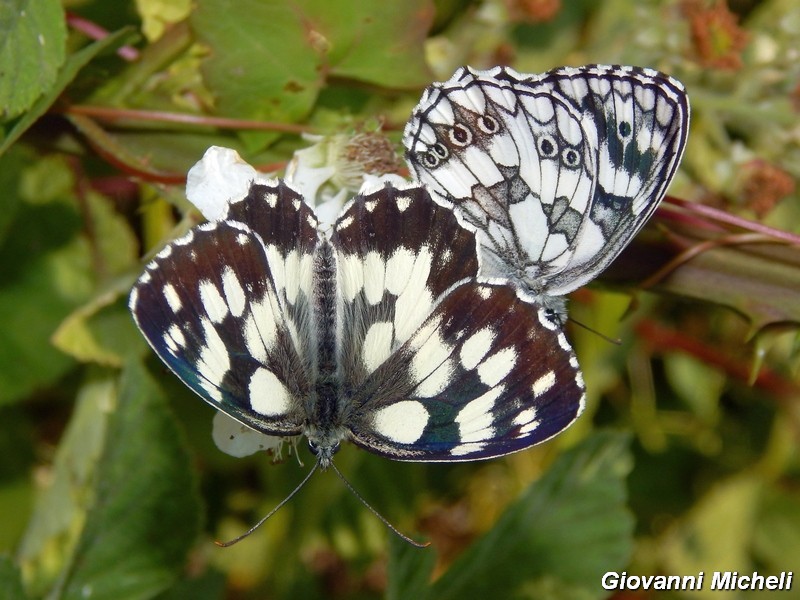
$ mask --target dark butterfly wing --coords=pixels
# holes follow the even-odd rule
[[[372,193],[359,196],[346,206],[334,226],[331,241],[337,255],[338,327],[341,333],[339,348],[339,363],[346,389],[356,389],[376,367],[402,345],[430,314],[437,301],[449,288],[463,280],[478,275],[475,235],[459,225],[452,211],[434,203],[424,188],[417,186],[401,190],[388,185]]]
[[[458,286],[439,303],[430,316],[403,347],[373,373],[364,387],[369,392],[357,406],[353,429],[355,443],[382,455],[399,460],[424,461],[464,461],[496,457],[524,449],[548,439],[569,426],[582,411],[584,403],[584,385],[574,354],[556,322],[530,300],[522,301],[510,285],[472,281]]]
[[[231,211],[238,218],[200,225],[162,250],[148,266],[132,291],[129,305],[138,326],[156,353],[184,383],[212,405],[254,429],[272,435],[295,435],[301,433],[305,417],[303,400],[308,397],[313,382],[313,363],[300,333],[307,318],[297,312],[299,304],[290,305],[287,299],[310,295],[311,276],[303,274],[312,262],[310,254],[319,237],[313,228],[300,228],[297,224],[306,220],[305,209],[294,202],[294,194],[279,186],[270,188],[274,201],[264,201],[263,186],[258,186]],[[251,220],[262,232],[285,227],[295,234],[272,237],[269,244],[246,223],[252,214],[259,217]]]
[[[576,362],[565,336],[542,309],[519,298],[513,287],[502,283],[476,281],[477,261],[474,233],[460,227],[451,211],[433,202],[423,187],[399,190],[389,187],[356,199],[337,221],[331,241],[337,253],[341,333],[340,362],[346,395],[343,421],[356,445],[396,460],[459,461],[493,457],[520,450],[547,439],[570,424],[579,415],[583,402],[583,384]]]

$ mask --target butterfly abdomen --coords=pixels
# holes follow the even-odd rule
[[[313,314],[315,318],[314,328],[316,333],[316,375],[314,384],[315,392],[308,410],[310,421],[307,426],[307,437],[317,455],[321,467],[325,468],[344,435],[344,430],[339,426],[340,414],[341,381],[337,371],[336,310],[336,258],[331,244],[327,240],[322,242],[315,253],[314,262]]]

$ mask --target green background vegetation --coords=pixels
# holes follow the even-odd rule
[[[605,571],[690,575],[718,570],[800,571],[800,393],[797,325],[800,321],[800,56],[800,9],[794,1],[511,1],[201,0],[187,1],[9,0],[0,4],[0,595],[4,598],[462,598],[604,598],[599,579]],[[304,474],[293,454],[278,465],[263,454],[237,460],[220,452],[210,439],[212,409],[180,385],[150,352],[128,315],[125,298],[147,255],[201,218],[182,196],[185,173],[211,144],[231,147],[264,170],[281,170],[296,151],[311,144],[299,133],[350,135],[381,130],[399,152],[400,133],[425,84],[448,78],[457,66],[508,64],[525,73],[588,63],[633,64],[661,69],[686,83],[693,109],[689,147],[665,208],[601,280],[571,297],[571,318],[621,341],[619,346],[571,323],[569,329],[590,390],[587,412],[572,429],[542,447],[490,462],[452,465],[397,464],[348,447],[337,454],[337,464],[364,496],[402,530],[433,542],[423,551],[397,541],[330,473],[321,474],[253,536],[227,550],[211,543],[238,535],[287,495]],[[300,443],[299,459],[313,460]]]

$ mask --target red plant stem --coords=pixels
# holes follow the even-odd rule
[[[751,220],[746,219],[724,211],[708,206],[670,196],[666,196],[664,207],[666,208],[670,205],[683,209],[691,213],[704,216],[716,221],[758,233],[796,245],[800,245],[800,236],[789,232],[773,228]]]
[[[72,28],[83,33],[93,40],[100,40],[105,38],[110,34],[107,30],[93,22],[69,12],[66,15],[66,21]],[[126,61],[133,62],[139,59],[139,51],[135,48],[126,44],[117,49],[117,54]]]
[[[297,134],[311,132],[311,128],[305,125],[237,119],[161,111],[142,110],[100,106],[78,105],[71,105],[63,112],[91,117],[98,120],[112,123],[122,120],[132,120],[176,123],[228,129],[277,131]]]
[[[644,319],[635,326],[636,333],[649,344],[660,352],[673,350],[683,352],[701,360],[706,364],[719,368],[730,376],[745,382],[749,382],[751,374],[750,365],[731,356],[721,353],[718,348],[681,334],[665,327],[652,320]],[[800,387],[766,367],[762,367],[753,382],[755,386],[765,390],[781,399],[796,397],[800,394]]]

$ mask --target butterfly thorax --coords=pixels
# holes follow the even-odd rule
[[[501,252],[484,245],[484,261],[481,266],[481,274],[486,277],[508,280],[524,293],[531,301],[542,306],[547,310],[551,311],[560,324],[565,323],[567,318],[566,301],[565,297],[548,293],[548,279],[543,273],[541,264],[525,259],[520,252],[516,251],[512,248],[506,248]]]
[[[332,245],[325,239],[317,250],[314,261],[313,315],[315,319],[316,341],[316,376],[314,384],[314,393],[307,411],[309,417],[305,427],[305,434],[321,468],[325,469],[329,466],[333,455],[346,435],[346,430],[341,424],[341,384],[337,369],[336,342],[336,300],[335,285],[336,261]]]

